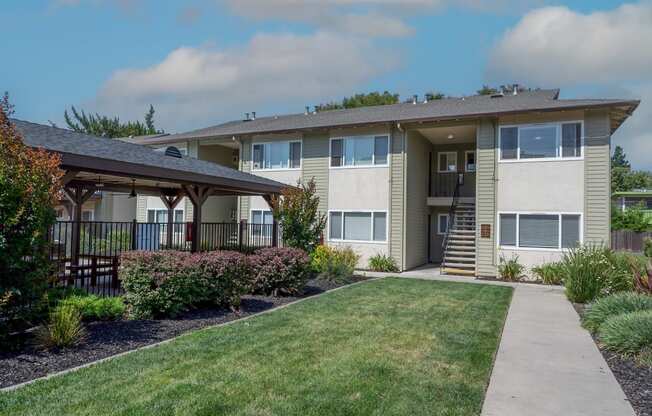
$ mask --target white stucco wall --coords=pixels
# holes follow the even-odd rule
[[[556,213],[584,213],[584,160],[560,160],[558,161],[499,161],[497,165],[496,205],[498,213],[505,212]],[[563,250],[542,250],[522,248],[516,249],[502,249],[498,247],[496,257],[496,264],[498,264],[502,255],[506,260],[518,255],[518,261],[527,268],[526,275],[532,277],[531,268],[544,263],[558,261],[563,257]]]
[[[283,183],[290,185],[296,186],[298,180],[301,179],[301,169],[285,169],[283,170],[253,170],[251,173],[258,176],[263,177]],[[270,210],[268,203],[260,196],[251,196],[250,210]]]

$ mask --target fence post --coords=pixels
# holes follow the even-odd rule
[[[272,226],[272,247],[277,247],[278,245],[278,222],[275,220],[274,219]]]
[[[137,221],[135,218],[132,222],[131,237],[131,250],[133,251],[137,250]]]
[[[118,257],[113,257],[112,262],[112,285],[114,289],[115,289],[119,288],[119,284],[118,273],[119,264]]]
[[[243,243],[245,228],[245,221],[243,220],[241,220],[239,224],[239,234],[238,238],[239,240],[238,246],[239,244],[239,251],[242,252],[243,248]]]
[[[96,286],[97,284],[97,257],[92,257],[91,264],[91,286]]]

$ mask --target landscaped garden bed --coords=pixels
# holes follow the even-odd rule
[[[237,313],[227,307],[217,307],[190,310],[174,318],[139,320],[95,321],[85,325],[87,334],[77,346],[71,348],[47,350],[40,348],[33,335],[28,337],[22,350],[10,352],[0,352],[0,388],[6,387],[105,358],[120,353],[172,338],[189,331],[235,320],[307,297],[316,295],[345,284],[321,279],[313,279],[308,282],[302,292],[294,296],[246,295],[242,297],[240,309]],[[361,281],[367,278],[360,276],[354,276],[345,283]]]
[[[0,393],[0,413],[13,415],[146,414],[262,414],[297,415],[361,414],[412,415],[479,415],[512,292],[510,287],[386,278],[345,288],[266,314],[228,325],[191,333],[159,346],[118,357],[81,370],[32,384],[11,392]]]

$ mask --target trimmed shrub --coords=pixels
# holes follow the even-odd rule
[[[86,333],[81,321],[81,314],[75,306],[71,305],[60,305],[50,313],[49,322],[39,327],[36,333],[36,339],[38,344],[44,348],[49,349],[57,347],[62,348],[71,347],[79,343],[84,337]]]
[[[119,275],[125,294],[124,298],[129,317],[139,319],[166,316],[173,316],[190,307],[202,304],[211,304],[237,307],[240,302],[240,297],[248,290],[251,277],[250,269],[245,255],[234,252],[212,252],[191,254],[185,252],[168,251],[164,252],[129,252],[122,255]]]
[[[266,248],[259,250],[253,255],[249,256],[249,261],[253,274],[253,292],[269,295],[290,295],[299,293],[303,288],[310,277],[310,257],[302,249],[287,247],[281,248]]]
[[[518,262],[518,256],[515,256],[507,260],[502,256],[500,258],[500,263],[498,267],[498,271],[501,278],[508,281],[519,281],[523,274],[525,267]]]
[[[74,295],[63,299],[59,304],[60,306],[69,305],[76,308],[80,313],[83,320],[91,321],[96,320],[114,320],[119,319],[125,314],[125,305],[122,297],[99,297],[95,295]]]
[[[621,292],[597,300],[588,306],[582,317],[582,323],[585,328],[593,333],[597,332],[602,324],[609,318],[626,313],[643,310],[652,310],[652,298],[651,296],[630,292]]]
[[[584,303],[592,301],[599,297],[622,291],[632,290],[633,286],[633,280],[629,262],[629,255],[622,253],[614,253],[610,249],[597,245],[586,245],[571,249],[565,253],[561,263],[562,274],[567,296],[571,302]]]
[[[335,247],[322,245],[318,247],[313,255],[312,264],[314,269],[322,279],[333,282],[344,282],[351,278],[360,257],[349,247]]]
[[[644,310],[617,315],[606,320],[599,328],[599,338],[606,348],[613,351],[626,354],[635,354],[652,345],[652,310]]]
[[[398,268],[395,261],[392,257],[382,254],[377,254],[369,258],[368,264],[370,270],[378,272],[398,272]]]
[[[531,270],[539,280],[543,283],[547,285],[560,285],[563,283],[562,272],[563,274],[561,263],[552,262],[533,267]]]
[[[192,265],[191,269],[192,279],[199,293],[194,294],[195,303],[206,302],[212,304],[218,304],[239,307],[241,298],[245,294],[250,290],[252,283],[252,270],[245,255],[234,251],[214,251],[193,255],[191,259]]]

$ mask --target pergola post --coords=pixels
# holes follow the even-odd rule
[[[272,247],[277,247],[278,245],[278,223],[275,217],[273,219],[272,231],[271,242]],[[264,200],[266,201],[272,211],[273,211],[274,207],[272,202],[274,197],[278,197],[278,195],[266,194],[268,195],[263,195]]]
[[[174,195],[172,195],[161,193],[160,197],[167,209],[167,248],[171,249],[173,238],[174,214],[174,210],[181,200],[183,195],[182,192],[178,192]]]
[[[77,185],[73,187],[64,187],[63,190],[66,197],[73,206],[72,213],[73,226],[72,229],[71,254],[71,273],[76,278],[78,271],[80,250],[81,228],[82,206],[92,196],[96,190],[96,187]]]
[[[204,186],[192,186],[185,185],[183,188],[186,194],[187,194],[193,205],[193,229],[191,247],[191,252],[198,252],[201,248],[201,227],[202,207],[211,192],[211,188]]]

